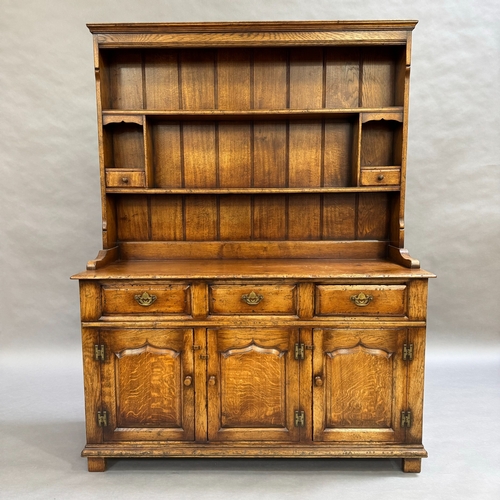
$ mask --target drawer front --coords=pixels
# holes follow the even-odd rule
[[[331,315],[376,316],[382,315],[395,316],[404,316],[406,312],[406,285],[318,285],[316,289],[315,312],[317,316]]]
[[[400,169],[395,168],[395,169],[361,169],[360,184],[361,186],[394,185],[399,185],[401,176]]]
[[[104,315],[125,314],[136,314],[140,315],[161,314],[172,314],[189,315],[191,311],[190,288],[186,283],[179,285],[135,285],[111,287],[109,286],[104,286],[102,292],[102,307]]]
[[[111,188],[116,187],[121,187],[126,188],[128,187],[133,188],[137,187],[138,188],[146,187],[145,176],[145,171],[131,171],[127,170],[107,169],[106,172],[106,186]]]
[[[280,285],[276,284],[268,285],[258,285],[212,285],[209,289],[209,306],[210,314],[233,314],[237,315],[241,314],[256,315],[272,314],[297,315],[296,285]]]

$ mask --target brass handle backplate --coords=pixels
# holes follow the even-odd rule
[[[189,375],[185,377],[184,381],[184,385],[187,386],[191,386],[192,382],[192,376],[189,376]]]
[[[256,305],[260,303],[264,298],[263,295],[257,294],[253,291],[249,293],[251,294],[243,294],[241,297],[242,301],[249,305]]]
[[[322,387],[323,385],[323,381],[321,376],[316,376],[315,379],[315,385],[318,387]]]
[[[361,291],[358,295],[354,295],[350,297],[350,299],[356,306],[363,307],[367,306],[373,299],[373,297],[374,296],[365,294]]]
[[[155,295],[151,295],[147,292],[144,292],[141,294],[134,295],[134,299],[138,302],[138,304],[145,307],[149,306],[157,300],[157,296]]]
[[[208,382],[210,386],[215,386],[216,382],[216,377],[212,375],[212,376],[209,377],[209,381]]]

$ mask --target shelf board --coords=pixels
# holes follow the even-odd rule
[[[398,115],[402,121],[403,111],[403,106],[393,106],[395,107],[377,108],[357,108],[335,109],[278,109],[246,110],[137,110],[123,110],[107,109],[103,110],[104,124],[113,123],[124,121],[128,116],[135,124],[138,116],[144,116],[156,119],[236,119],[271,119],[276,118],[280,119],[293,118],[311,119],[324,118],[343,118],[354,117],[362,113],[366,113],[373,117],[378,116],[390,115],[388,119],[395,119]]]
[[[369,279],[386,278],[390,276],[395,279],[418,278],[431,278],[435,275],[421,269],[409,269],[383,259],[334,259],[330,258],[304,259],[297,258],[287,259],[246,259],[243,267],[241,259],[184,259],[146,260],[124,260],[111,263],[101,269],[86,271],[73,276],[72,279],[225,279],[265,279],[273,278],[290,279]]]
[[[395,192],[400,191],[400,186],[390,185],[388,186],[369,186],[347,187],[322,187],[300,188],[275,188],[271,187],[261,188],[254,187],[228,188],[217,187],[215,188],[107,188],[105,193],[112,194],[179,194],[183,195],[196,194],[293,194],[299,194],[308,193],[312,194],[343,193],[372,192]]]

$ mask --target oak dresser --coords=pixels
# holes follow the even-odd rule
[[[404,213],[411,38],[413,21],[359,22],[281,22],[162,24],[92,24],[97,98],[103,248],[82,273],[73,276],[80,284],[87,443],[83,451],[90,471],[105,471],[107,457],[310,457],[401,458],[404,472],[419,472],[425,452],[422,441],[424,354],[426,330],[427,281],[434,275],[423,270],[404,248]]]

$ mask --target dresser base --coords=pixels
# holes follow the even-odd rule
[[[82,452],[82,456],[88,459],[88,472],[103,472],[106,468],[106,458],[160,458],[164,457],[179,458],[195,458],[199,457],[208,458],[402,458],[402,466],[403,472],[419,473],[421,469],[421,459],[427,457],[427,453],[423,446],[414,445],[408,446],[401,445],[391,446],[353,445],[349,446],[323,445],[285,445],[276,446],[259,444],[253,444],[226,445],[212,444],[203,446],[199,444],[137,445],[132,444],[122,445],[87,445]]]

